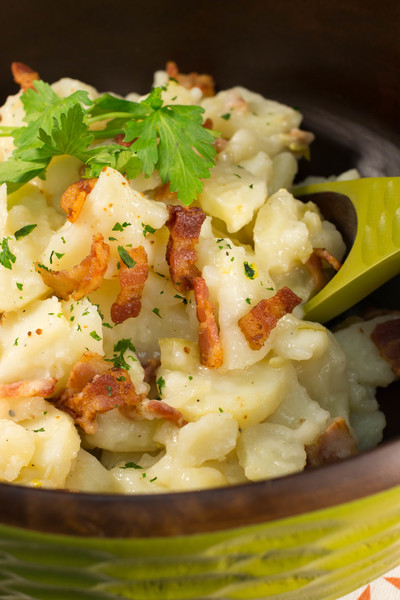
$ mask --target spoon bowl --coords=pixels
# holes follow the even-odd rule
[[[333,222],[342,234],[348,253],[341,268],[325,287],[304,305],[304,315],[306,319],[325,323],[351,307],[391,278],[400,272],[400,177],[373,177],[347,181],[327,182],[299,187],[294,194],[303,201],[312,201],[319,207],[325,218]]]

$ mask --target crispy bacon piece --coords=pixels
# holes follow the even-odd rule
[[[94,235],[90,254],[82,260],[82,262],[69,271],[65,270],[59,271],[46,270],[40,263],[35,263],[35,269],[41,275],[44,282],[48,287],[52,288],[57,296],[66,300],[72,294],[73,300],[78,300],[100,287],[106,271],[108,263],[110,251],[109,245],[104,242],[104,237],[100,234]]]
[[[237,322],[238,323],[251,349],[256,350],[260,350],[273,329],[277,324],[280,318],[286,314],[291,313],[296,306],[302,301],[292,290],[287,287],[283,287],[271,298],[262,300]]]
[[[345,420],[341,417],[337,417],[328,427],[326,431],[321,435],[315,443],[306,447],[307,459],[308,466],[316,466],[341,460],[357,453],[357,449],[355,440],[351,434]]]
[[[41,79],[38,73],[34,71],[28,66],[23,63],[17,62],[13,62],[11,65],[11,69],[13,77],[15,82],[20,85],[22,91],[25,91],[29,88],[34,90],[34,81]]]
[[[199,327],[198,340],[201,360],[201,364],[209,368],[217,368],[221,366],[223,362],[223,350],[215,318],[213,304],[208,300],[209,294],[207,285],[203,277],[195,277],[193,281],[193,286],[197,308],[197,317],[199,321]]]
[[[79,215],[88,194],[92,191],[98,179],[99,178],[93,178],[91,179],[81,179],[68,187],[63,194],[60,201],[60,207],[67,214],[67,219],[71,222],[75,222]]]
[[[47,397],[51,395],[54,391],[56,386],[56,379],[50,377],[27,381],[21,381],[13,383],[5,384],[0,385],[0,397],[7,398],[11,398],[32,397],[36,396]]]
[[[137,394],[134,386],[127,371],[123,369],[113,367],[100,375],[96,374],[91,381],[85,385],[80,392],[72,394],[64,393],[57,403],[57,407],[71,415],[75,422],[81,426],[85,433],[92,434],[97,430],[96,418],[98,414],[103,414],[111,410],[116,407],[129,406],[136,406],[141,403],[143,396]]]
[[[306,131],[298,128],[293,128],[287,133],[283,133],[279,135],[283,141],[288,147],[288,148],[294,152],[304,153],[304,151],[308,150],[310,145],[315,139],[315,135],[311,132]]]
[[[66,384],[64,395],[71,396],[79,392],[93,379],[95,375],[102,375],[110,369],[110,364],[102,356],[95,352],[87,351],[82,355],[81,359],[74,364]]]
[[[125,147],[130,147],[134,142],[137,138],[129,142],[124,141],[125,134],[121,133],[119,134],[117,134],[114,139],[117,144],[122,146]]]
[[[215,84],[211,75],[205,74],[198,74],[197,72],[193,72],[186,74],[179,73],[179,71],[176,63],[172,61],[168,61],[166,66],[166,70],[168,77],[174,79],[181,85],[187,89],[191,89],[194,87],[200,88],[204,96],[215,96]]]
[[[147,254],[143,246],[127,250],[135,263],[133,267],[129,268],[125,263],[121,262],[121,266],[119,272],[119,277],[121,289],[116,300],[111,307],[111,318],[114,323],[121,323],[131,317],[137,317],[141,309],[141,299],[145,283],[148,277],[148,265]]]
[[[382,356],[391,366],[394,373],[398,376],[400,376],[400,318],[396,318],[385,321],[376,325],[371,335],[373,341]]]
[[[149,399],[143,401],[140,408],[140,412],[143,417],[149,419],[157,418],[161,418],[165,420],[173,423],[179,427],[183,426],[187,423],[183,417],[182,413],[180,411],[161,400],[147,400]]]
[[[341,268],[341,263],[331,254],[324,248],[314,248],[313,251],[305,265],[311,275],[315,290],[318,291],[324,287],[328,283],[328,279],[325,272],[324,272],[322,260],[324,260],[337,271]]]
[[[168,205],[169,217],[166,223],[170,233],[166,251],[166,259],[170,270],[171,280],[177,290],[182,292],[186,292],[193,289],[193,278],[200,276],[200,272],[195,265],[197,258],[197,254],[195,247],[199,239],[201,227],[206,217],[205,213],[202,209],[195,207],[185,208],[181,206],[176,206]]]

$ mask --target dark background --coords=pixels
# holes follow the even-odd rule
[[[153,71],[164,67],[167,60],[175,60],[183,73],[194,70],[213,74],[219,88],[240,84],[273,98],[298,106],[305,115],[305,125],[318,134],[311,165],[302,164],[302,175],[310,172],[328,175],[356,166],[366,175],[392,175],[400,172],[400,37],[400,2],[396,0],[292,0],[192,1],[76,0],[53,1],[37,0],[0,0],[0,13],[2,25],[0,40],[0,101],[17,89],[10,76],[9,66],[12,61],[24,62],[39,72],[42,78],[50,82],[67,75],[90,83],[102,90],[113,90],[122,94],[132,91],[147,92],[151,84]]]

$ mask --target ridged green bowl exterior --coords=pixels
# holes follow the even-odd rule
[[[137,600],[232,599],[333,600],[375,578],[400,563],[400,486],[388,491],[346,504],[282,520],[215,533],[176,537],[129,539],[82,538],[44,534],[0,525],[0,599],[71,600],[95,600],[127,598]]]

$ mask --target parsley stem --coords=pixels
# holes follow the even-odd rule
[[[12,127],[0,126],[0,137],[7,137],[11,136],[16,129],[21,129],[18,127]]]
[[[115,137],[118,134],[124,133],[122,129],[110,129],[106,130],[90,130],[90,134],[94,136],[95,139],[106,139]]]
[[[135,116],[130,112],[109,112],[111,113],[106,113],[102,114],[92,117],[87,117],[86,120],[87,124],[89,125],[96,122],[113,119],[115,118],[122,119],[120,118],[127,119],[131,119]]]

